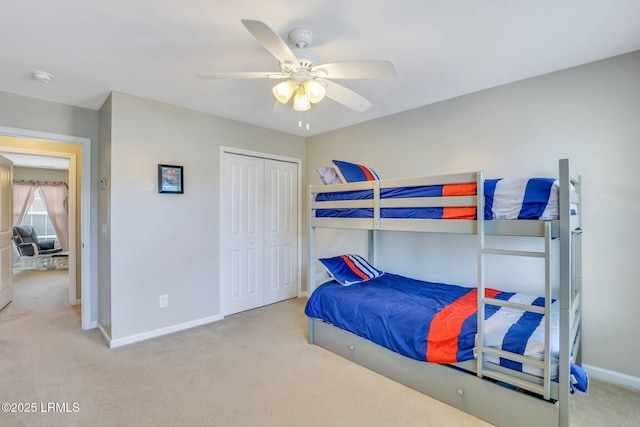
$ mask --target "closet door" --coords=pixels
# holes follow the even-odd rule
[[[224,152],[222,156],[221,211],[221,300],[223,315],[228,315],[291,298],[297,297],[298,281],[298,164],[290,162]]]
[[[262,306],[264,299],[264,182],[264,159],[227,153],[223,153],[223,160],[221,226],[221,294],[224,316]]]
[[[298,223],[297,219],[298,211],[297,185],[298,183],[297,164],[281,161],[265,159],[265,234],[264,238],[265,246],[265,272],[264,305],[296,297],[298,285]]]

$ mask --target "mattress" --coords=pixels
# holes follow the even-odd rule
[[[551,220],[558,219],[558,199],[559,181],[552,178],[514,178],[512,179],[495,179],[485,180],[484,188],[485,198],[485,209],[484,216],[485,220],[498,219],[518,219]],[[451,219],[476,219],[476,207],[469,207],[422,207],[380,208],[381,218]],[[383,188],[379,191],[381,199],[459,196],[476,195],[476,183],[468,184],[453,184],[412,187]],[[356,208],[324,209],[315,210],[315,217],[368,218],[372,218],[374,214],[373,208]],[[320,193],[316,196],[316,202],[343,200],[365,200],[374,198],[372,189],[342,192]]]
[[[362,283],[344,286],[332,281],[319,286],[312,294],[305,308],[306,315],[326,322],[360,336],[398,353],[417,360],[438,363],[453,363],[473,359],[476,353],[477,311],[477,289],[448,284],[427,282],[387,273],[381,276]],[[544,353],[544,316],[540,314],[491,305],[485,307],[485,345],[542,360]],[[559,349],[559,323],[557,302],[552,302],[551,335],[552,377],[557,377]],[[486,296],[497,299],[543,306],[544,298],[486,288]],[[538,376],[543,373],[538,368],[504,359],[486,358],[491,362],[519,371]],[[579,366],[573,366],[577,377],[585,376],[585,384],[576,385],[578,389],[586,389],[586,375]]]

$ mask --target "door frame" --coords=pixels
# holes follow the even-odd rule
[[[81,159],[77,159],[77,155],[69,153],[67,157],[72,162],[79,162],[82,166],[81,183],[81,201],[80,218],[75,217],[75,221],[80,221],[81,227],[80,234],[80,247],[76,247],[76,253],[81,253],[81,317],[82,329],[91,329],[97,327],[97,321],[92,321],[94,311],[92,300],[93,288],[91,279],[92,273],[91,244],[91,139],[89,138],[23,129],[0,126],[0,135],[14,137],[40,140],[52,143],[75,144],[80,145],[82,149]],[[69,290],[69,302],[74,305],[78,303],[76,292],[77,283],[73,283]],[[22,151],[12,148],[10,151],[37,154],[26,150]],[[74,268],[76,264],[70,258],[70,268]],[[70,182],[77,179],[70,174]],[[76,245],[76,239],[69,244]],[[74,226],[73,234],[76,235]],[[57,153],[58,156],[63,153]]]
[[[298,259],[296,277],[297,275],[297,297],[301,297],[302,287],[302,204],[302,159],[243,149],[225,146],[220,146],[219,153],[219,212],[218,212],[220,244],[219,253],[219,265],[222,265],[223,248],[227,246],[223,238],[222,222],[223,194],[222,190],[224,181],[223,171],[224,153],[254,157],[278,161],[282,161],[296,164],[297,168],[297,190],[296,194],[298,207],[297,218],[297,243],[298,247],[297,254]],[[225,311],[223,296],[222,283],[222,269],[220,268],[219,280],[220,300],[220,314],[222,315]]]

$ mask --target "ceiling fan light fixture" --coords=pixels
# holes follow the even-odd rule
[[[318,82],[314,80],[310,80],[304,83],[305,91],[308,96],[310,103],[318,103],[324,98],[326,91],[324,86]]]
[[[291,98],[295,91],[295,85],[292,81],[288,80],[280,83],[273,87],[273,93],[276,99],[281,103],[286,104]]]
[[[307,94],[304,90],[304,85],[299,85],[294,97],[293,106],[294,110],[299,111],[306,111],[310,109],[311,105],[309,98]]]

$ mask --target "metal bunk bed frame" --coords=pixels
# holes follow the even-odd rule
[[[559,219],[554,221],[524,220],[485,220],[481,213],[475,220],[418,219],[389,219],[380,217],[380,208],[396,207],[476,206],[479,213],[484,212],[484,173],[477,172],[420,178],[398,179],[309,187],[310,235],[309,296],[322,281],[330,280],[325,272],[316,273],[315,232],[316,228],[336,228],[368,230],[369,260],[375,260],[375,230],[476,234],[477,238],[477,279],[478,295],[484,295],[485,255],[538,257],[545,260],[545,307],[509,303],[489,298],[478,298],[478,337],[483,337],[484,311],[486,305],[498,305],[545,314],[545,358],[540,361],[485,346],[481,339],[476,359],[449,365],[443,365],[414,360],[382,347],[372,342],[317,319],[309,319],[309,341],[381,374],[495,425],[541,426],[569,426],[570,362],[580,364],[581,284],[581,177],[571,174],[569,159],[560,159],[559,164]],[[477,196],[388,199],[380,199],[380,188],[387,188],[477,182]],[[553,258],[559,259],[560,348],[558,382],[552,381],[550,373],[549,338],[553,272],[550,265]],[[486,248],[484,235],[527,236],[545,239],[544,251],[536,252]],[[321,208],[373,208],[373,218],[315,218],[313,211]],[[373,189],[374,199],[347,201],[315,202],[316,193]],[[485,360],[486,353],[540,368],[544,374],[541,378],[505,368]],[[559,250],[552,249],[551,239],[559,239]]]

